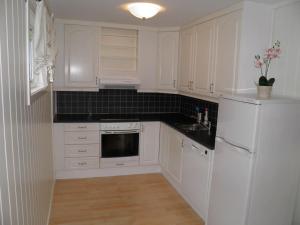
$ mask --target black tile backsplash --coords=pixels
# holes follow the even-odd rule
[[[151,93],[139,93],[135,90],[117,89],[100,89],[99,92],[72,92],[56,91],[56,113],[63,114],[81,114],[86,113],[101,114],[105,113],[118,114],[145,113],[182,113],[191,116],[196,116],[196,105],[203,111],[206,106],[209,110],[209,118],[213,124],[216,124],[217,116],[218,104],[189,97],[173,94]]]
[[[63,114],[70,113],[74,114],[81,113],[95,113],[99,114],[104,113],[122,114],[135,113],[155,113],[159,112],[164,113],[175,112],[179,112],[181,103],[180,100],[180,96],[172,94],[146,93],[139,93],[135,90],[111,89],[102,89],[97,92],[56,92],[57,99],[57,113]]]
[[[199,107],[201,113],[204,118],[204,114],[205,108],[208,108],[208,117],[214,126],[215,125],[217,124],[218,108],[218,104],[216,103],[198,99],[190,97],[185,96],[181,96],[181,106],[180,112],[186,115],[196,117],[197,115],[196,107]]]

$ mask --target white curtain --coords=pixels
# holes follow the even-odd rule
[[[48,81],[53,82],[54,70],[55,57],[57,52],[55,44],[55,35],[53,21],[53,15],[49,16],[47,9],[43,0],[42,1],[36,2],[36,6],[34,26],[33,43],[33,74],[32,87],[45,87],[48,85]]]
[[[47,48],[48,59],[47,64],[48,78],[51,83],[54,81],[55,65],[55,61],[57,53],[57,50],[55,38],[56,35],[54,27],[54,18],[53,14],[52,14],[48,21],[47,25],[48,29],[47,30],[48,37]]]

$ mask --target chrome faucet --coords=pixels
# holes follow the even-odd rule
[[[208,135],[211,135],[211,121],[208,121]]]
[[[202,113],[200,112],[200,108],[198,107],[196,107],[197,116],[193,118],[196,118],[198,124],[208,129],[208,135],[211,135],[211,121],[208,121],[208,117],[207,119],[206,117],[207,120],[203,121],[202,120]]]
[[[200,125],[202,121],[202,113],[198,112],[197,115],[197,121]]]

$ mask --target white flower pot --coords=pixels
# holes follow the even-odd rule
[[[257,85],[257,98],[260,99],[269,99],[271,97],[272,87],[273,86],[261,86]]]

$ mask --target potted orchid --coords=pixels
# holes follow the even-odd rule
[[[278,58],[281,53],[280,44],[281,43],[277,40],[272,47],[266,50],[263,58],[262,59],[260,55],[255,55],[255,67],[259,69],[260,71],[260,76],[259,80],[257,84],[257,92],[258,98],[260,98],[265,99],[270,98],[273,84],[274,84],[275,80],[275,78],[269,78],[268,80],[268,74],[271,62],[273,59]]]

